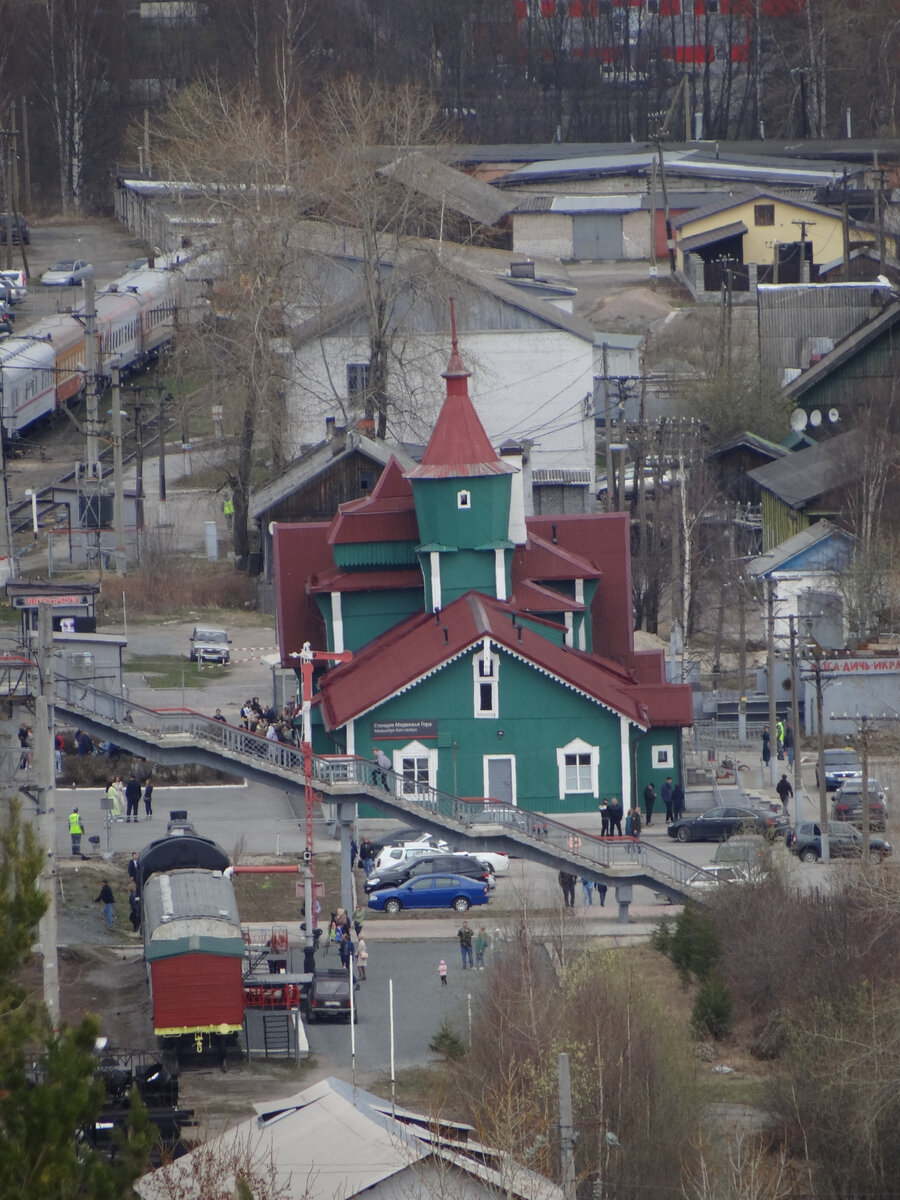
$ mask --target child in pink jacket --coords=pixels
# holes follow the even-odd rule
[[[443,986],[447,986],[447,965],[444,959],[439,961],[438,968],[438,973]]]

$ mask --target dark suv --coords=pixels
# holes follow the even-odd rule
[[[816,863],[822,856],[821,828],[818,822],[803,822],[790,832],[786,840],[789,850],[803,862]],[[863,850],[863,835],[849,823],[831,820],[828,824],[829,854],[830,858],[861,858]],[[870,862],[879,862],[893,853],[890,843],[881,837],[874,836],[869,839],[870,848],[869,853]]]
[[[482,880],[492,887],[491,871],[474,856],[462,854],[436,854],[422,856],[397,867],[380,871],[374,871],[366,880],[364,885],[366,893],[389,887],[397,887],[412,877],[450,871],[457,875]]]
[[[835,793],[832,810],[834,820],[848,822],[858,829],[862,828],[863,809],[862,802],[862,779],[846,781]],[[868,779],[869,827],[874,830],[882,831],[886,829],[887,810],[885,793],[881,788],[877,780]]]
[[[836,749],[824,749],[825,784],[827,791],[832,791],[842,786],[847,779],[861,779],[862,769],[861,764],[856,751],[848,747]],[[819,769],[816,765],[816,786],[819,787]]]
[[[7,229],[12,228],[12,243],[17,244],[20,240],[26,244],[30,244],[30,230],[27,220],[20,214],[15,215],[5,212],[0,212],[0,243],[7,243]]]

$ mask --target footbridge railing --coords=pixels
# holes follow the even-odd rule
[[[441,836],[466,839],[474,849],[492,846],[575,874],[620,886],[639,882],[675,899],[691,893],[690,883],[702,869],[669,852],[636,838],[594,836],[548,815],[495,801],[458,797],[381,768],[369,760],[350,755],[314,755],[313,774],[316,790],[336,802],[363,798],[388,815],[403,817]],[[206,761],[226,771],[251,771],[258,776],[303,786],[304,761],[300,746],[271,741],[261,735],[184,708],[152,709],[79,680],[56,678],[56,708],[133,752],[163,761]]]

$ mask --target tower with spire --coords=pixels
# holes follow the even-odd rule
[[[513,477],[517,469],[499,457],[490,442],[468,394],[469,372],[459,353],[454,304],[451,299],[452,354],[442,377],[446,380],[446,396],[420,465],[406,474],[412,485],[420,542],[416,549],[425,582],[425,608],[432,611],[442,608],[472,589],[506,601],[510,593],[510,573],[514,544],[510,539]]]

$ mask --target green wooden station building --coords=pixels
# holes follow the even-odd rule
[[[595,811],[602,797],[620,796],[628,809],[649,782],[682,775],[682,731],[693,719],[690,687],[665,683],[663,653],[634,651],[628,513],[526,516],[521,449],[516,443],[493,449],[468,395],[468,376],[455,339],[445,378],[446,398],[421,463],[405,473],[393,458],[368,496],[342,505],[331,521],[276,524],[273,531],[278,637],[284,667],[308,640],[314,650],[351,651],[353,660],[321,670],[316,677],[315,751],[371,757],[376,746],[389,755],[405,797],[414,798],[430,786],[458,796],[494,798],[547,814]]]

